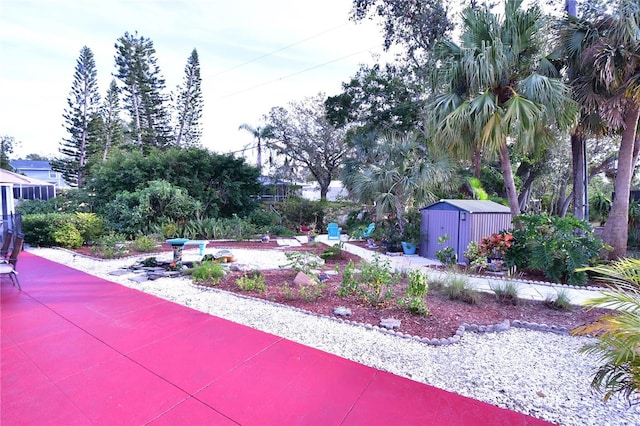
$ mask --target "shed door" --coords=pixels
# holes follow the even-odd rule
[[[436,251],[448,246],[452,246],[457,253],[458,249],[459,223],[458,216],[459,218],[459,211],[451,211],[429,210],[428,232],[427,236],[428,240],[427,245],[427,258],[435,258]],[[451,238],[443,245],[438,244],[438,238],[445,234]]]

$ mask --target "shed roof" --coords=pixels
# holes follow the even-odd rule
[[[471,213],[511,213],[510,208],[495,202],[487,200],[472,200],[450,199],[444,199],[425,207],[421,208],[421,210],[427,209],[442,210],[452,210],[465,211]]]

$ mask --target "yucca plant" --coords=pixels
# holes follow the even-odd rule
[[[602,296],[586,301],[585,305],[594,308],[602,308],[614,310],[611,314],[605,315],[593,323],[576,328],[572,333],[580,335],[593,334],[599,336],[599,341],[583,348],[584,352],[598,355],[602,363],[594,375],[591,386],[604,394],[605,402],[615,394],[622,394],[631,405],[640,403],[640,259],[621,259],[610,265],[587,268],[585,270],[595,274],[598,279],[609,284],[609,289],[605,291]]]

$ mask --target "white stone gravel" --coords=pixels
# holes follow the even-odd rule
[[[640,407],[628,407],[626,401],[615,398],[606,403],[590,389],[591,376],[598,363],[595,357],[582,354],[578,350],[593,339],[511,328],[508,332],[478,334],[466,332],[459,343],[446,346],[433,346],[363,327],[304,313],[293,309],[217,290],[196,287],[186,278],[167,278],[139,283],[130,282],[131,275],[113,276],[109,272],[132,264],[146,256],[110,261],[103,261],[76,256],[63,249],[28,249],[36,255],[82,270],[96,276],[214,315],[270,333],[382,370],[505,408],[517,411],[561,425],[640,425]],[[256,268],[286,264],[284,253],[250,250],[232,250],[239,263],[247,263]],[[185,250],[185,260],[198,251]],[[165,253],[156,257],[171,256]]]

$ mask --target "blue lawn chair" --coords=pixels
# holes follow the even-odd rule
[[[362,237],[365,238],[370,238],[375,230],[375,223],[370,223],[362,234]]]
[[[340,236],[341,230],[337,223],[329,223],[327,228],[328,232],[328,236],[327,239],[330,240],[340,240]]]

